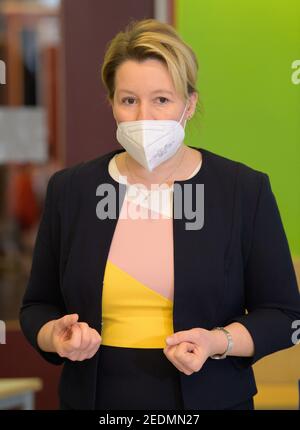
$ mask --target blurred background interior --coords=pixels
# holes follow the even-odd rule
[[[173,24],[197,53],[199,61],[199,90],[204,110],[189,127],[186,140],[193,146],[203,147],[224,156],[241,161],[269,174],[285,227],[300,285],[300,87],[291,83],[292,62],[300,58],[300,4],[297,0],[267,1],[179,0],[0,0],[0,320],[6,323],[6,343],[0,344],[0,408],[19,408],[58,409],[57,390],[60,368],[44,362],[25,340],[19,329],[18,312],[30,271],[32,252],[42,210],[48,178],[57,170],[90,159],[119,147],[115,139],[115,125],[101,84],[100,69],[106,43],[132,19],[156,18]],[[298,381],[300,377],[300,344],[291,349],[279,352],[263,359],[254,366],[259,392],[255,399],[256,409],[299,409]]]

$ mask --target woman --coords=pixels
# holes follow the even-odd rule
[[[62,409],[253,409],[253,397],[257,391],[251,365],[264,356],[293,345],[291,323],[300,318],[300,300],[289,248],[268,176],[241,163],[224,158],[205,149],[192,148],[184,142],[184,125],[194,115],[197,103],[197,60],[191,48],[184,43],[172,27],[154,20],[134,22],[111,41],[105,54],[102,75],[117,126],[117,139],[122,147],[96,159],[56,172],[49,181],[44,212],[36,242],[31,274],[20,315],[21,326],[27,338],[45,359],[54,364],[64,364],[59,391]]]

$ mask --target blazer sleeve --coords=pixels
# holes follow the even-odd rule
[[[66,360],[55,353],[44,352],[40,349],[37,343],[37,335],[41,327],[46,323],[51,320],[60,318],[67,313],[65,308],[63,299],[60,291],[59,272],[60,246],[60,226],[58,208],[58,192],[55,184],[58,177],[64,169],[53,174],[48,183],[43,213],[39,227],[34,249],[31,270],[29,279],[20,310],[20,322],[21,328],[25,336],[30,343],[41,355],[44,359],[53,364],[60,365]]]
[[[255,350],[253,357],[231,357],[238,368],[247,368],[263,357],[280,350],[293,346],[292,337],[293,331],[292,324],[293,320],[300,320],[300,297],[295,273],[287,239],[284,230],[276,200],[272,191],[268,175],[261,172],[260,190],[258,196],[250,247],[247,260],[244,266],[244,281],[247,313],[232,319],[229,323],[234,321],[243,324],[250,333],[253,339]]]

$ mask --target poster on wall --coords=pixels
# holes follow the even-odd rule
[[[0,163],[13,162],[45,162],[47,159],[47,140],[46,117],[45,109],[40,107],[20,107],[14,108],[0,107]]]

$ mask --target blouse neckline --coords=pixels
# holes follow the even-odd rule
[[[121,152],[125,152],[125,150],[123,151],[119,151],[113,155],[113,157],[109,160],[108,165],[108,172],[111,178],[116,182],[120,184],[128,185],[127,181],[125,176],[121,175],[121,174],[117,166],[116,160],[115,160],[117,155]],[[201,151],[202,158],[193,171],[189,177],[183,180],[178,180],[174,181],[174,185],[176,183],[182,183],[187,182],[193,178],[195,178],[202,171],[204,163],[203,162],[203,154],[202,149],[198,148],[192,148]],[[169,188],[171,189],[174,187],[172,186]],[[128,184],[130,185],[134,185],[135,184]]]

